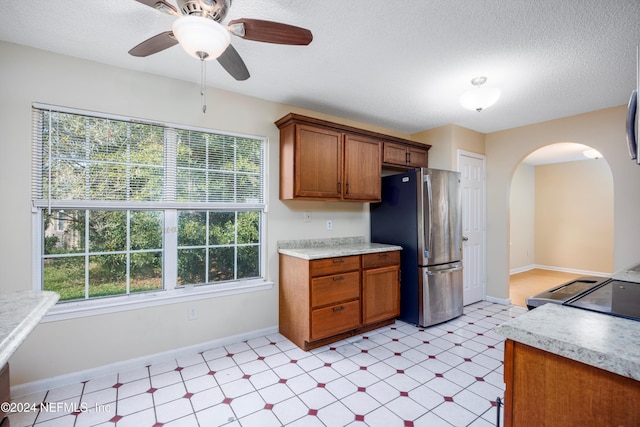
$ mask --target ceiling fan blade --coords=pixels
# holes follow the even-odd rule
[[[150,38],[142,42],[130,50],[129,52],[132,56],[141,57],[145,57],[159,52],[175,45],[178,44],[178,40],[173,35],[172,31],[166,31]]]
[[[175,15],[179,15],[177,9],[171,4],[164,0],[135,0],[145,5],[165,13]]]
[[[254,19],[243,19],[229,21],[229,28],[232,33],[248,40],[271,43],[294,45],[308,45],[313,39],[312,33],[307,29],[286,24],[270,21]]]
[[[234,78],[239,81],[247,80],[250,76],[249,72],[243,60],[233,46],[230,44],[227,48],[217,59],[221,66]]]

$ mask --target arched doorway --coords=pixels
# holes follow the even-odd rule
[[[524,305],[525,298],[577,277],[587,275],[611,275],[614,269],[613,178],[608,162],[600,155],[593,158],[585,157],[592,148],[581,144],[564,142],[546,145],[530,153],[517,167],[512,177],[510,195],[509,263],[510,271],[510,299],[513,304]]]

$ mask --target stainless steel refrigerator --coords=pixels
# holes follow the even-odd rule
[[[461,315],[463,310],[462,233],[460,172],[424,168],[382,178],[382,202],[370,204],[371,242],[401,245],[401,320],[422,326],[428,326],[444,322]]]

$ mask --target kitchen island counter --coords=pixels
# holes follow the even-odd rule
[[[0,367],[4,366],[15,351],[37,325],[51,307],[58,301],[59,297],[58,293],[47,291],[17,291],[15,292],[0,292]]]
[[[495,328],[495,332],[511,340],[632,379],[640,381],[640,322],[623,318],[555,304],[545,304]]]
[[[558,426],[640,426],[640,322],[581,309],[548,303],[532,310],[495,328],[495,332],[506,337],[504,348],[504,427],[539,425]]]

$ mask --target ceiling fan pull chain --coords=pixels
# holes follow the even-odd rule
[[[207,109],[206,102],[206,65],[205,58],[201,56],[201,88],[200,88],[202,103],[202,112],[206,114],[206,107]]]

